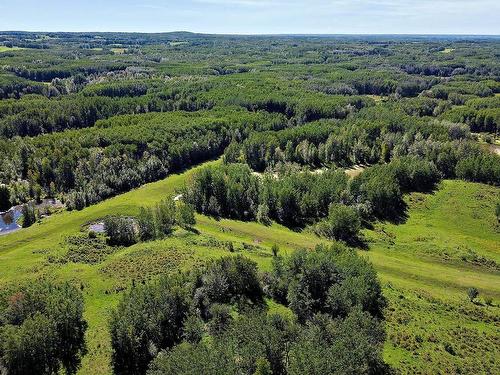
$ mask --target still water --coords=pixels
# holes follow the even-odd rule
[[[21,207],[13,207],[8,211],[0,215],[0,235],[19,229],[20,227],[17,222],[21,215]]]

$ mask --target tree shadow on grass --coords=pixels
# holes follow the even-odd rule
[[[409,216],[408,213],[408,207],[407,203],[401,200],[396,206],[387,211],[383,214],[377,217],[380,221],[385,222],[383,221],[393,224],[398,225],[405,224],[407,221]]]
[[[357,236],[346,241],[344,241],[348,246],[362,250],[369,250],[369,247],[368,242],[364,236],[360,234],[360,235]]]

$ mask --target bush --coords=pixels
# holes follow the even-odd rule
[[[156,220],[152,209],[148,208],[141,207],[137,219],[137,223],[139,228],[140,240],[145,241],[152,240],[156,238]]]
[[[457,177],[468,181],[488,183],[495,185],[500,185],[500,157],[493,154],[480,153],[476,155],[466,156],[457,162],[456,169],[455,169]]]
[[[287,373],[291,375],[310,374],[383,374],[387,372],[387,367],[382,360],[382,350],[385,337],[383,329],[379,322],[368,314],[363,312],[359,309],[355,309],[343,320],[331,320],[323,316],[317,316],[301,334],[298,340],[292,345],[289,356],[290,360]]]
[[[202,319],[195,315],[189,315],[184,322],[183,337],[186,341],[192,344],[197,344],[202,340],[204,332],[204,323]]]
[[[333,240],[341,240],[349,242],[357,238],[361,225],[361,221],[358,213],[354,208],[340,204],[335,203],[330,205],[328,218],[322,221],[316,225],[316,232],[321,235]]]
[[[402,193],[398,179],[395,173],[389,165],[374,166],[362,173],[351,182],[351,190],[354,195],[370,202],[374,213],[377,217],[385,219],[396,219],[401,215],[404,208],[404,203],[402,197]]]
[[[196,224],[195,215],[195,211],[193,206],[182,201],[178,201],[176,208],[176,221],[179,226],[186,229],[190,228]]]
[[[135,221],[131,218],[127,217],[111,216],[107,216],[104,221],[104,226],[106,234],[108,237],[109,244],[115,246],[131,246],[137,242],[137,230]]]
[[[194,297],[194,305],[204,318],[210,315],[209,310],[211,305],[216,303],[220,304],[237,303],[243,305],[248,305],[258,306],[263,303],[263,293],[258,276],[256,263],[240,255],[233,257],[225,257],[214,261],[209,264],[206,269],[195,272],[193,276],[196,280],[196,287],[193,293]]]
[[[24,228],[30,227],[32,225],[36,222],[36,212],[35,207],[33,203],[27,203],[29,204],[24,204],[22,207],[22,215],[23,219],[22,226]]]
[[[231,315],[230,306],[221,304],[213,304],[210,308],[210,319],[208,323],[208,329],[211,335],[216,336],[221,334],[225,330],[226,330],[232,319]]]
[[[479,291],[474,287],[472,287],[467,290],[467,295],[470,301],[473,302],[479,295]]]

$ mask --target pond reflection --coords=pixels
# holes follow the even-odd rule
[[[17,220],[21,217],[21,207],[13,207],[8,211],[4,213],[0,214],[0,234],[2,234],[16,230],[21,227],[17,224]]]

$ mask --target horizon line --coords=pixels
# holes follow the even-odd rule
[[[457,33],[230,33],[220,33],[202,32],[182,30],[146,32],[142,31],[89,31],[66,31],[60,30],[56,31],[44,30],[0,30],[0,33],[60,33],[75,34],[79,33],[100,34],[110,33],[119,34],[141,34],[145,35],[150,34],[169,34],[184,33],[196,35],[215,36],[449,36],[466,37],[470,36],[477,37],[500,37],[500,34],[473,34],[469,33],[465,34]]]

